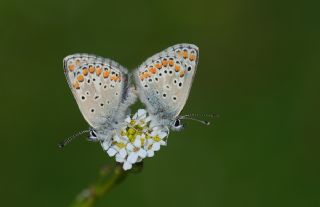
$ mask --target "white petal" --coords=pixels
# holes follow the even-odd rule
[[[157,135],[157,131],[153,131],[150,133],[150,137],[151,136],[153,137]]]
[[[110,157],[114,156],[118,151],[114,148],[112,147],[108,149],[107,152]]]
[[[152,150],[155,151],[161,150],[160,149],[160,144],[156,142],[156,144],[155,142],[152,146]]]
[[[116,154],[116,161],[120,163],[122,163],[126,160],[121,156],[119,155],[121,154]]]
[[[133,151],[134,147],[131,143],[128,143],[126,147],[128,149],[126,150]]]
[[[102,148],[105,150],[108,150],[111,144],[112,143],[108,141],[104,141],[102,144]]]
[[[135,140],[134,142],[134,146],[140,148],[141,146],[141,139],[139,138],[142,138],[138,135]]]
[[[125,122],[130,123],[131,122],[131,118],[128,116],[125,120]]]
[[[124,170],[128,170],[132,168],[132,164],[128,162],[124,162],[123,168]]]
[[[127,152],[125,148],[123,148],[119,151],[119,155],[124,158],[126,157],[127,153]]]
[[[136,163],[136,162],[138,158],[138,154],[134,152],[133,152],[131,153],[130,153],[127,159],[127,162],[129,162],[133,164]]]
[[[119,142],[117,143],[122,142],[126,142],[126,138],[125,138],[121,136],[115,136],[114,139],[114,141]]]
[[[141,116],[140,115],[139,120],[143,120],[146,119],[146,114],[145,114]]]
[[[153,157],[154,155],[154,151],[152,150],[148,150],[147,153],[148,158],[149,157]]]
[[[146,123],[150,121],[151,121],[151,117],[150,116],[146,118],[145,121]]]
[[[140,118],[141,116],[146,114],[146,110],[142,109],[139,109],[137,113]]]
[[[149,147],[151,145],[155,142],[153,139],[146,139],[146,142],[145,147]]]
[[[160,145],[165,146],[167,146],[167,143],[165,141],[161,140],[159,141]]]
[[[137,114],[136,112],[132,118],[134,120],[136,120],[138,116],[138,112]]]
[[[139,157],[144,158],[146,157],[147,153],[145,150],[141,149],[137,152],[139,156]]]
[[[116,134],[113,136],[114,141],[115,140],[116,141],[120,140],[119,136]]]
[[[127,136],[122,136],[122,139],[121,140],[126,143],[128,143],[129,139]]]
[[[167,136],[167,133],[163,132],[160,132],[159,135],[160,138],[162,139]]]

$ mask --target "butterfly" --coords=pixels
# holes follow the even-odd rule
[[[187,101],[195,74],[199,57],[199,51],[198,47],[192,44],[176,44],[154,55],[141,64],[133,73],[133,77],[136,87],[131,83],[129,74],[127,69],[115,61],[105,58],[93,55],[85,54],[75,54],[65,57],[63,61],[65,74],[67,81],[82,114],[84,118],[90,126],[90,128],[71,137],[61,143],[60,148],[69,142],[76,136],[89,131],[89,140],[96,141],[103,141],[110,140],[113,132],[118,131],[123,124],[125,117],[131,113],[129,108],[136,100],[138,96],[152,118],[151,125],[156,126],[161,125],[169,128],[173,130],[180,130],[183,128],[182,119],[191,119],[199,121],[205,124],[209,124],[209,122],[198,120],[189,115],[181,116],[179,115]]]
[[[112,136],[112,132],[120,127],[127,114],[129,114],[129,106],[135,102],[136,98],[135,90],[131,85],[129,81],[129,77],[127,69],[122,66],[118,63],[109,59],[93,55],[82,53],[84,54],[76,54],[65,57],[63,61],[65,75],[69,86],[84,118],[90,126],[89,130],[86,130],[77,134],[60,143],[60,147],[62,147],[72,140],[75,137],[85,132],[89,132],[89,140],[93,141],[104,140],[108,140]]]
[[[191,115],[179,116],[188,98],[194,77],[195,77],[199,56],[199,51],[198,47],[192,44],[177,44],[158,53],[149,58],[136,70],[134,75],[136,84],[138,89],[138,94],[141,102],[145,104],[148,112],[152,117],[152,125],[162,125],[167,126],[176,131],[183,129],[182,119],[192,118]],[[208,124],[208,122],[204,122],[203,123]]]

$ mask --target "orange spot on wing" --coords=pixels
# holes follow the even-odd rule
[[[104,79],[105,78],[108,78],[109,74],[109,71],[105,71],[103,74]]]
[[[184,71],[180,71],[180,77],[184,77],[184,76],[186,72]]]
[[[77,79],[79,82],[83,82],[84,80],[84,79],[83,75],[79,75],[77,78]]]
[[[169,59],[169,66],[171,66],[171,68],[174,64],[174,63],[173,59]]]
[[[143,73],[139,75],[141,76],[139,76],[141,81],[145,80],[144,79],[144,74]]]
[[[168,63],[167,59],[163,59],[162,61],[162,65],[166,67]]]
[[[84,70],[82,71],[84,76],[87,76],[88,72],[88,69],[84,68],[86,69],[82,69]]]
[[[68,68],[71,72],[72,71],[75,69],[75,65],[73,64],[72,64],[68,66]]]
[[[161,69],[162,68],[162,64],[160,63],[156,63],[155,66],[156,68]]]
[[[177,53],[178,54],[178,58],[181,58],[183,56],[183,52],[179,50]]]
[[[73,87],[76,89],[80,89],[80,85],[78,81],[76,81],[75,83],[74,81]]]
[[[190,61],[194,61],[196,59],[196,55],[194,54],[190,54],[189,59]]]
[[[116,81],[117,79],[117,77],[113,75],[114,76],[110,76],[110,80],[112,81]]]
[[[99,66],[96,70],[96,75],[99,76],[101,74],[102,70]]]
[[[143,77],[146,78],[151,77],[151,76],[148,72],[144,72],[146,73],[143,73]]]
[[[152,67],[150,67],[149,70],[149,72],[153,73],[151,74],[156,74],[157,70],[156,68]]]
[[[188,52],[189,51],[185,50],[183,52],[183,57],[184,59],[188,58]]]
[[[175,71],[178,72],[180,71],[180,66],[179,65],[175,65]]]
[[[90,66],[89,68],[89,72],[92,73],[94,73],[95,69],[93,66]]]

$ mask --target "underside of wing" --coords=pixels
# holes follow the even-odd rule
[[[74,54],[64,58],[64,69],[67,80],[71,90],[74,96],[82,114],[91,127],[98,128],[102,126],[103,124],[112,122],[120,106],[127,96],[128,90],[128,77],[126,69],[114,61],[94,55],[84,54]]]
[[[139,92],[140,99],[146,106],[149,113],[158,115],[164,118],[173,118],[179,115],[187,100],[191,87],[194,76],[196,72],[197,62],[198,64],[199,51],[197,46],[190,44],[177,44],[149,58],[139,67],[135,73],[135,77]]]

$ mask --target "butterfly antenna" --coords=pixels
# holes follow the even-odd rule
[[[201,120],[194,117],[200,117],[198,116],[205,117],[213,118],[217,118],[220,116],[217,114],[186,114],[188,115],[184,115],[178,118],[183,119],[193,120],[201,123],[205,125],[210,125],[210,122],[205,120]]]
[[[165,126],[165,128],[167,131],[166,143],[168,143],[168,139],[169,137],[170,131],[168,126]]]
[[[81,135],[85,133],[87,133],[90,131],[88,130],[85,130],[81,131],[73,135],[62,141],[58,144],[58,146],[61,150],[63,148],[73,140]]]

